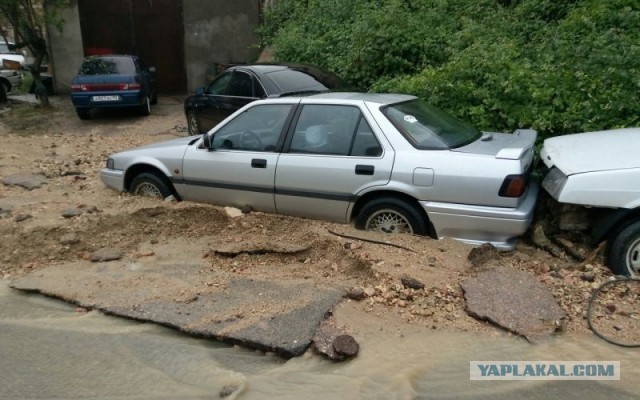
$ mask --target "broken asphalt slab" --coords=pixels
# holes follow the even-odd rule
[[[47,178],[42,175],[25,175],[19,174],[17,175],[13,175],[7,176],[2,179],[2,184],[9,186],[16,186],[21,187],[28,190],[32,190],[38,188],[47,182]]]
[[[473,317],[494,323],[533,342],[539,341],[550,335],[557,330],[560,321],[566,316],[547,287],[536,280],[535,276],[525,272],[508,268],[500,268],[479,273],[476,277],[467,280],[461,284],[466,300],[467,312]]]
[[[92,264],[85,261],[42,269],[13,281],[10,286],[15,289],[40,293],[65,300],[85,308],[98,309],[108,314],[165,325],[195,336],[212,338],[226,342],[277,353],[285,358],[301,355],[309,346],[320,323],[331,308],[343,298],[344,290],[328,287],[320,287],[306,281],[297,280],[273,282],[262,279],[250,279],[219,272],[214,282],[204,282],[199,273],[200,266],[196,264],[168,265],[141,268],[137,264],[118,262]]]

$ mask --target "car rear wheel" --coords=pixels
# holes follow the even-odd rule
[[[145,103],[141,106],[140,111],[143,116],[147,116],[150,115],[151,111],[151,105],[150,98],[147,96],[145,99]]]
[[[200,128],[198,123],[198,119],[197,115],[195,111],[192,110],[188,112],[187,116],[188,130],[190,135],[200,135],[201,133]]]
[[[627,226],[616,234],[615,236],[609,239],[607,254],[607,263],[612,271],[618,275],[640,277],[640,221],[636,221]]]
[[[7,81],[2,81],[2,84],[4,87],[5,92],[7,93],[11,92],[12,86],[11,88],[11,84]]]
[[[130,186],[130,193],[136,195],[141,196],[154,197],[163,199],[172,195],[173,193],[169,183],[163,178],[154,173],[142,173],[135,177]]]
[[[78,116],[81,120],[86,120],[90,119],[90,109],[78,108],[76,108],[76,112]]]
[[[404,200],[393,197],[381,197],[372,200],[365,204],[359,213],[355,220],[356,228],[371,231],[386,233],[405,233],[423,235],[427,235],[427,224],[425,219],[416,206]]]

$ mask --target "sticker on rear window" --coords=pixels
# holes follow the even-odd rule
[[[417,122],[417,120],[414,116],[410,115],[405,115],[404,118],[405,121],[413,124]]]

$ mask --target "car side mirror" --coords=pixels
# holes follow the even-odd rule
[[[203,141],[202,143],[204,148],[208,150],[211,150],[211,147],[212,143],[210,135],[207,133],[206,132],[203,136]]]
[[[203,87],[198,87],[196,90],[196,95],[200,95],[200,96],[205,94],[205,88]]]

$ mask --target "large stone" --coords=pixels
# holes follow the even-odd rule
[[[481,266],[489,261],[497,259],[499,256],[498,250],[494,246],[489,243],[486,243],[478,247],[475,247],[469,252],[468,259],[471,264],[475,267]]]
[[[566,315],[557,303],[549,289],[537,280],[532,274],[509,268],[499,268],[479,273],[476,278],[471,278],[461,284],[466,299],[467,311],[471,316],[494,323],[531,341],[539,341],[556,331],[560,322]]]
[[[102,248],[92,253],[90,259],[93,262],[101,262],[112,261],[121,259],[123,255],[121,251],[117,249],[109,248]]]

